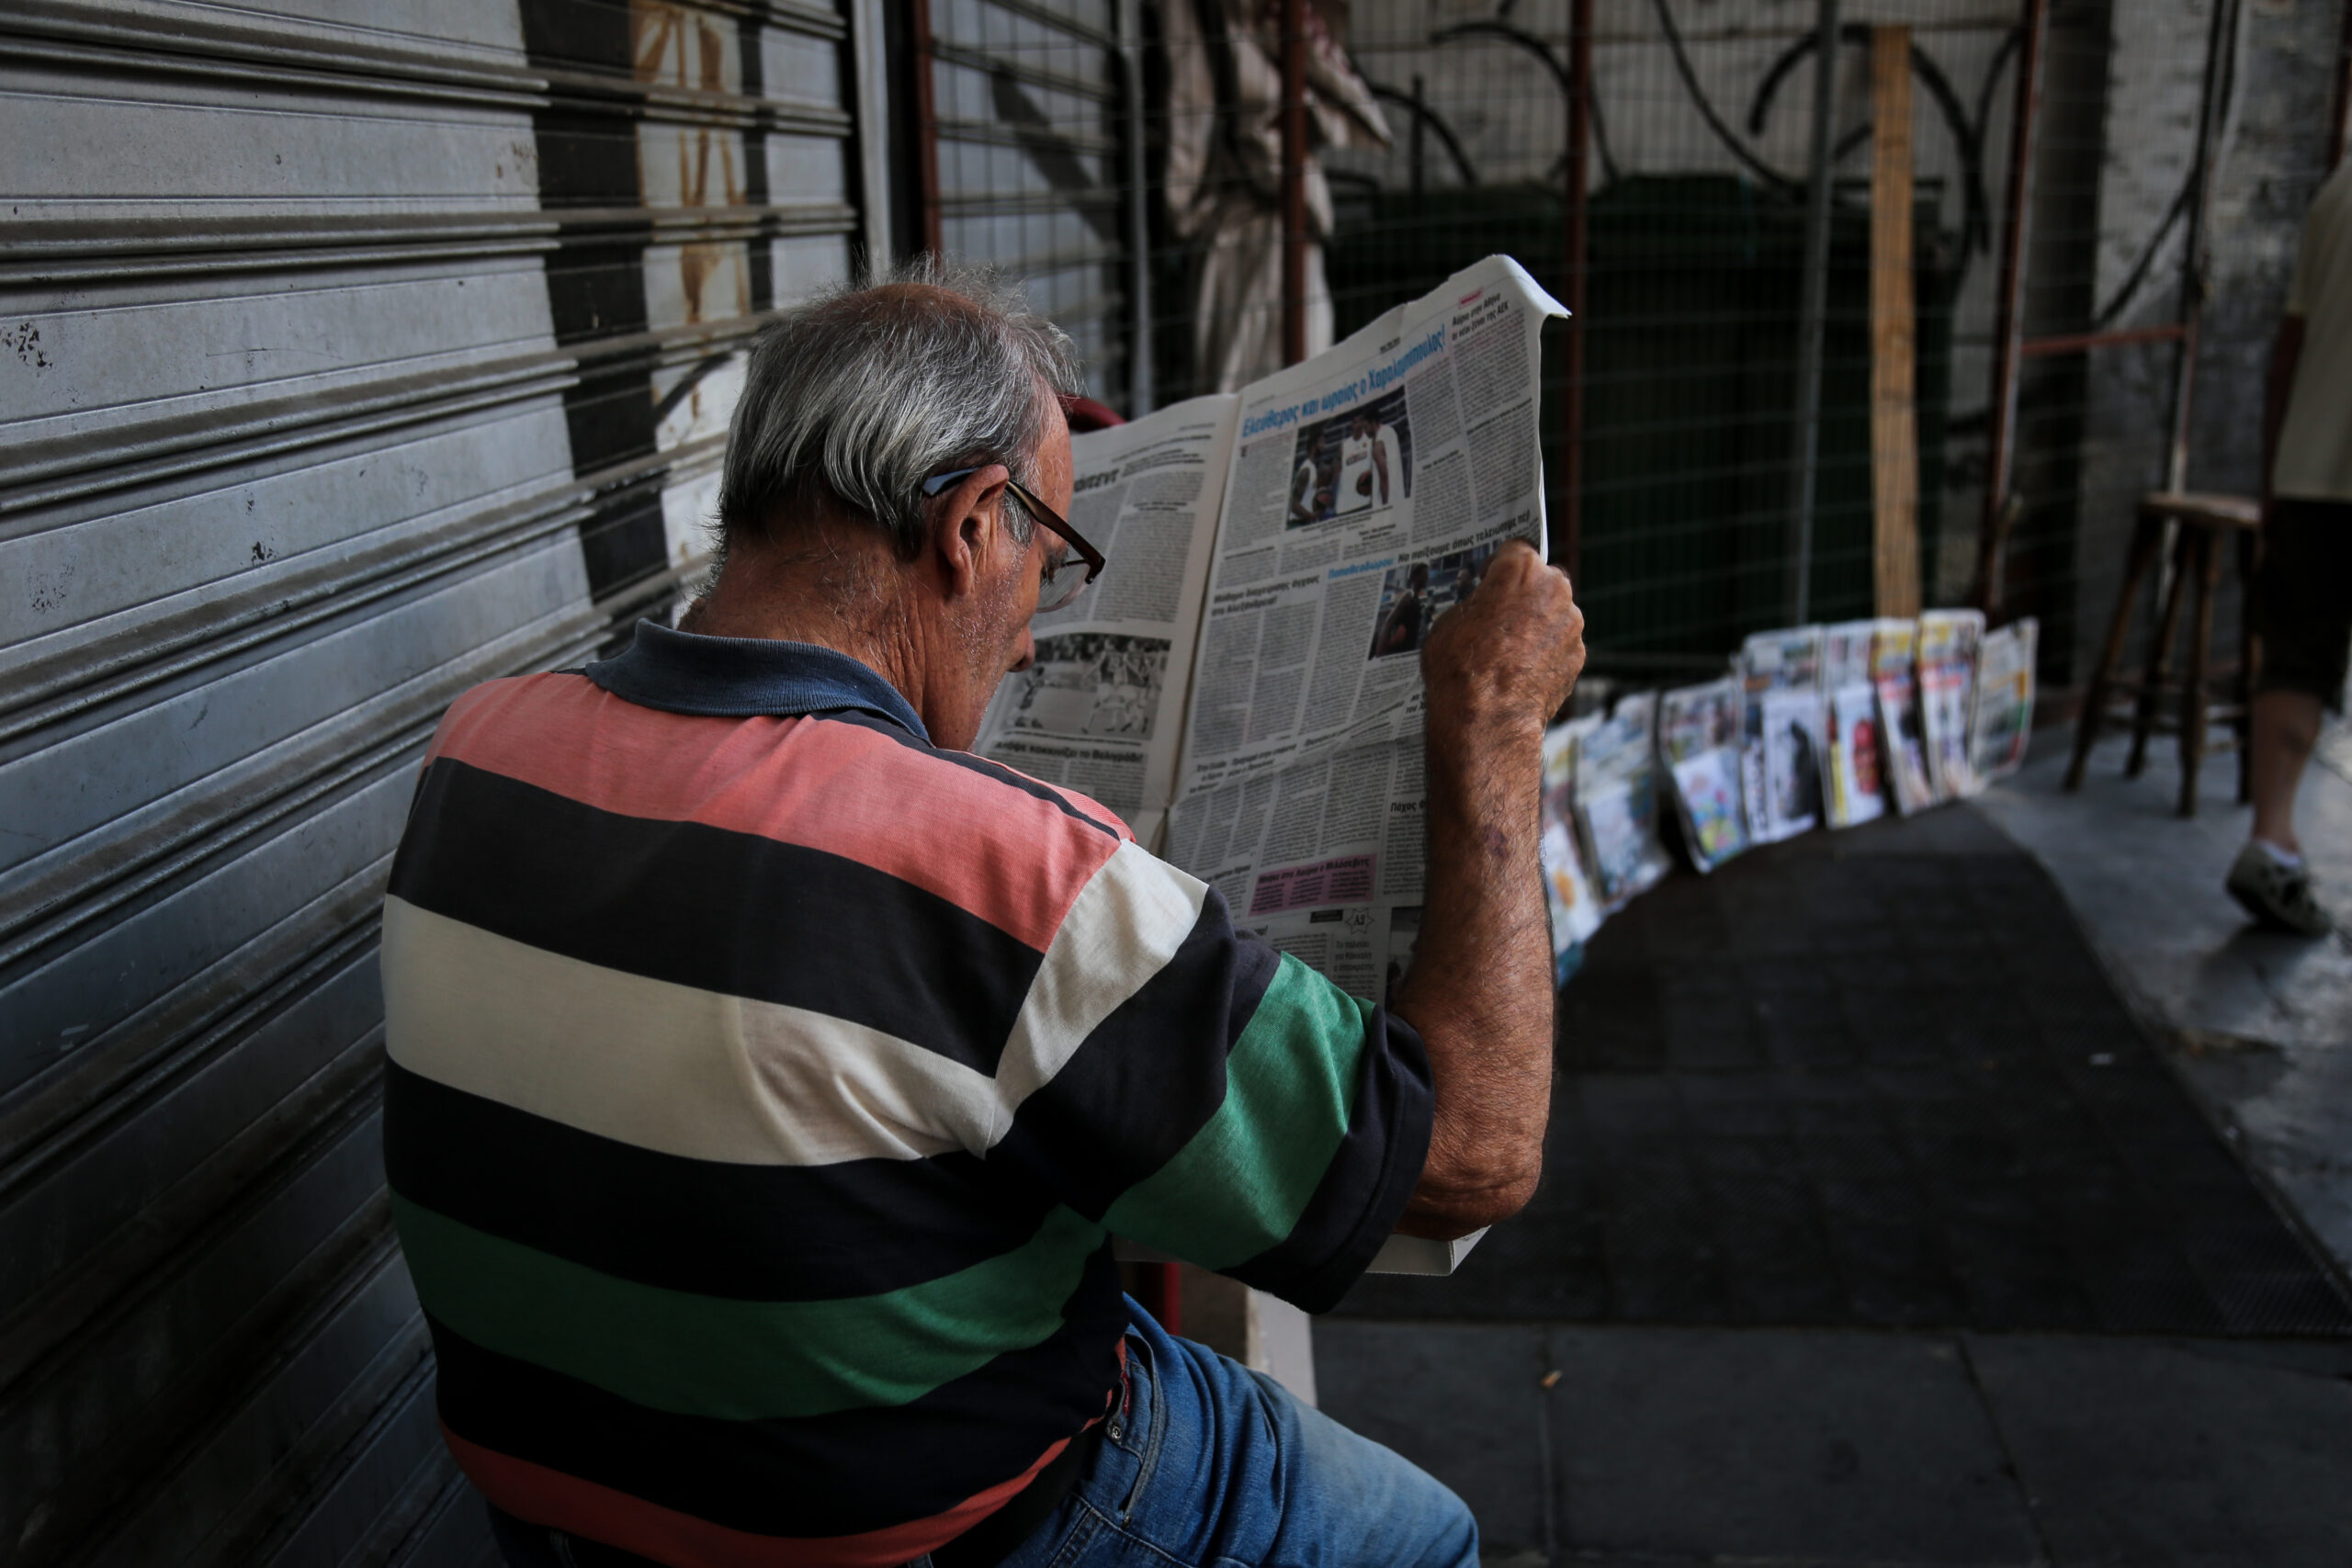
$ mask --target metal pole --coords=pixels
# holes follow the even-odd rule
[[[2034,142],[2041,87],[2041,59],[2046,20],[2046,0],[2025,0],[2011,137],[2004,231],[1997,284],[1993,382],[1990,400],[1986,476],[1979,539],[1976,604],[1989,615],[1997,615],[2002,603],[2003,547],[2008,525],[2023,325],[2022,291]]]
[[[1306,216],[1305,178],[1306,139],[1305,103],[1306,51],[1305,0],[1282,0],[1282,98],[1281,108],[1283,322],[1284,364],[1297,364],[1306,357]]]
[[[1814,108],[1809,164],[1810,175],[1799,323],[1793,491],[1790,525],[1788,615],[1792,625],[1804,625],[1809,617],[1809,582],[1815,505],[1830,227],[1838,38],[1838,0],[1817,0]]]
[[[1127,92],[1125,117],[1131,339],[1129,356],[1129,417],[1137,419],[1153,411],[1156,378],[1150,269],[1144,49],[1140,0],[1121,0],[1118,9],[1120,45]]]
[[[2217,133],[2222,87],[2234,44],[2235,0],[2214,0],[2194,156],[2194,187],[2183,254],[2177,319],[2181,331],[2177,355],[2173,398],[2173,417],[2167,440],[2166,489],[2176,493],[2186,490],[2195,369],[2205,288],[2206,245],[2213,139]]]
[[[944,254],[944,245],[937,152],[937,122],[929,0],[909,0],[914,98],[916,116],[918,192],[921,208],[921,238],[924,250],[936,257]]]
[[[2352,113],[2352,3],[2344,6],[2336,62],[2336,79],[2333,118],[2330,129],[2328,158],[2324,172],[2331,172],[2344,156],[2347,129],[2347,113]]]
[[[1567,328],[1563,465],[1563,561],[1572,580],[1580,572],[1581,521],[1584,457],[1582,440],[1586,383],[1585,323],[1589,243],[1588,186],[1590,138],[1592,0],[1572,0],[1569,49],[1571,86],[1568,120],[1565,301],[1571,313]]]

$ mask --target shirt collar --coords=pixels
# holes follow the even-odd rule
[[[673,713],[707,716],[796,716],[826,711],[859,710],[889,719],[928,743],[928,732],[909,701],[881,675],[859,660],[831,649],[794,641],[713,637],[682,632],[648,618],[638,621],[632,644],[616,657],[589,664],[584,672],[597,686],[630,703]]]

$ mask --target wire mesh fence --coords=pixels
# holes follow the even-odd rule
[[[2224,0],[1885,0],[1867,7],[1767,0],[933,0],[931,243],[1025,276],[1088,353],[1092,391],[1131,412],[1241,383],[1337,339],[1487,253],[1509,253],[1579,311],[1548,344],[1544,433],[1554,554],[1576,569],[1597,669],[1650,681],[1713,668],[1750,631],[1910,606],[1970,603],[2041,618],[2044,687],[2075,685],[2114,593],[2139,497],[2167,486],[2253,494],[2259,487],[2259,384],[2303,206],[2326,167],[2344,44],[2342,7]],[[2215,646],[2230,647],[2231,592]]]

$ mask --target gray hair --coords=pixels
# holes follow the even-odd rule
[[[1034,484],[1033,457],[1048,426],[1047,398],[1078,390],[1076,358],[1066,334],[1031,309],[1020,288],[984,270],[951,266],[924,255],[858,288],[838,287],[788,310],[763,332],[750,355],[746,383],[733,415],[718,506],[718,546],[764,534],[772,515],[833,503],[880,526],[907,559],[920,549],[924,526],[920,486],[933,474],[1001,462],[1023,484]],[[1026,540],[1029,521],[1017,506],[1010,511],[1018,537]]]

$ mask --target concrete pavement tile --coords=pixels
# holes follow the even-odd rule
[[[2030,1563],[2036,1557],[2031,1528],[1951,1337],[1758,1330],[1555,1329],[1550,1340],[1562,1380],[1552,1394],[1561,1484],[1564,1562],[1576,1555],[1848,1562]]]
[[[1326,1414],[1421,1466],[1462,1497],[1476,1517],[1488,1552],[1549,1551],[1554,1540],[1544,1377],[1549,1368],[1544,1330],[1526,1327],[1439,1325],[1324,1319],[1314,1329],[1317,1375]]]
[[[1987,1400],[2059,1564],[2132,1564],[2135,1568],[2336,1568],[2352,1560],[2352,1513],[2344,1506],[2344,1455],[2352,1450],[2352,1381],[2165,1343],[1969,1335],[1966,1340]]]

